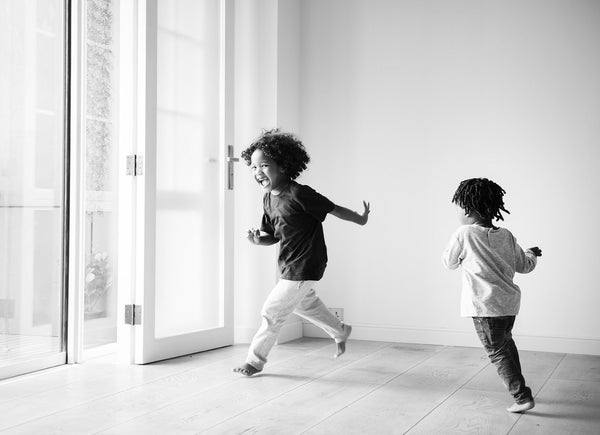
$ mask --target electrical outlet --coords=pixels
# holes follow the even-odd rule
[[[335,316],[341,321],[343,321],[343,308],[329,308],[330,312]]]

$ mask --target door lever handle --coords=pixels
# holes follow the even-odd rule
[[[234,163],[239,162],[239,158],[234,157],[234,145],[228,145],[228,155],[226,159],[228,166],[228,190],[234,190]]]

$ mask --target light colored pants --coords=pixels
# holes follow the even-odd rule
[[[262,318],[261,326],[255,335],[250,346],[246,362],[261,371],[267,361],[267,357],[274,344],[285,321],[292,312],[308,320],[322,329],[337,342],[343,341],[347,338],[343,323],[336,318],[327,308],[315,293],[313,286],[317,281],[295,281],[280,279],[265,301],[261,312]]]

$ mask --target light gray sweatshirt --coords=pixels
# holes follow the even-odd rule
[[[530,251],[524,251],[517,243],[516,239],[509,230],[502,228],[488,228],[473,224],[460,226],[452,236],[443,255],[443,264],[449,269],[462,268],[461,316],[468,317],[491,317],[517,315],[519,311],[521,294],[520,289],[513,281],[515,272],[528,273],[534,269],[537,263],[537,257]]]

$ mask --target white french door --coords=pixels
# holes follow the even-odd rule
[[[44,1],[2,0],[0,4],[0,379],[66,363],[66,264],[68,249],[64,242],[69,234],[66,174],[70,168],[67,150],[68,136],[65,120],[68,115],[67,86],[68,69],[65,65],[69,55],[65,48],[69,35],[66,6],[63,0]]]
[[[233,137],[233,0],[139,0],[136,5],[123,5],[121,21],[129,14],[138,26],[131,26],[134,44],[122,48],[123,71],[121,97],[127,88],[131,101],[124,98],[121,108],[121,141],[123,154],[131,154],[129,172],[137,166],[137,174],[121,176],[120,223],[120,307],[123,316],[134,311],[133,325],[119,325],[119,346],[134,357],[130,361],[142,364],[233,344],[232,281],[232,194],[229,175],[232,163],[228,153]],[[132,120],[133,128],[126,128],[127,119]],[[130,151],[122,144],[133,143]],[[127,157],[122,155],[122,162],[126,167]]]

